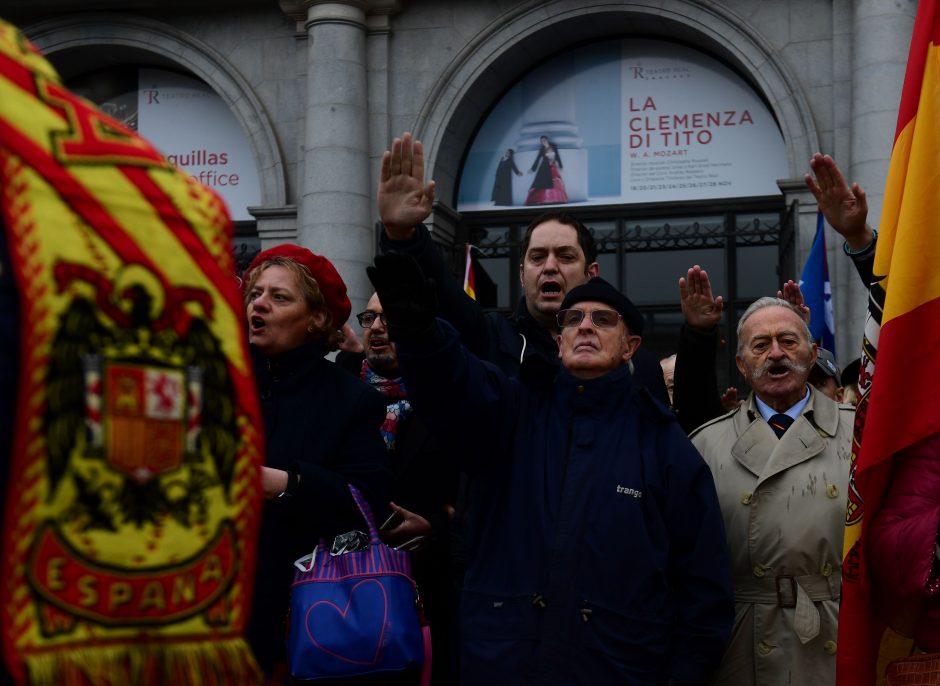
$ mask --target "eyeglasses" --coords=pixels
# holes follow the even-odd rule
[[[622,317],[619,313],[613,310],[605,309],[599,309],[591,312],[590,314],[593,325],[599,328],[611,328],[616,326],[618,322]],[[584,310],[574,309],[566,309],[558,312],[557,317],[557,323],[560,328],[575,327],[580,325],[584,318],[585,314]]]
[[[388,324],[384,313],[378,313],[367,310],[356,315],[357,320],[362,328],[367,329],[373,326],[374,323],[377,317],[386,328]]]

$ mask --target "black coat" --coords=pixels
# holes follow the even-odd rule
[[[391,469],[379,428],[386,413],[383,396],[324,358],[321,345],[310,343],[277,356],[265,359],[252,349],[266,437],[266,466],[299,472],[300,484],[292,496],[266,501],[263,509],[252,614],[247,636],[263,669],[269,670],[274,662],[284,659],[285,620],[294,560],[312,551],[321,537],[330,543],[337,534],[356,529],[365,531],[365,524],[348,490],[348,483],[357,486],[368,499],[379,522],[387,512],[387,487],[391,479]]]
[[[451,654],[451,630],[456,618],[456,573],[451,560],[451,519],[444,506],[456,506],[458,483],[458,470],[452,457],[453,441],[440,439],[431,433],[419,410],[413,409],[397,429],[394,447],[389,453],[394,474],[389,497],[398,505],[427,519],[433,528],[429,540],[423,548],[412,555],[414,576],[423,599],[427,616],[431,623],[434,658],[432,662],[432,685],[452,683],[456,657]],[[339,352],[335,364],[359,378],[365,357],[363,353]]]
[[[420,411],[413,411],[401,424],[396,435],[395,446],[389,453],[394,477],[388,495],[397,504],[429,520],[436,536],[442,531],[446,537],[447,518],[444,514],[444,505],[454,505],[456,496],[457,472],[447,454],[448,450],[443,443],[432,436],[422,419]],[[361,353],[339,352],[336,358],[336,364],[358,378],[365,356]]]
[[[512,188],[512,180],[513,174],[520,175],[521,173],[516,166],[514,161],[511,157],[510,159],[501,159],[497,168],[491,198],[495,205],[502,206],[506,206],[513,205]]]
[[[425,274],[437,283],[438,315],[449,322],[460,334],[462,343],[476,356],[494,364],[509,376],[522,376],[529,381],[551,382],[560,367],[557,345],[550,332],[531,317],[524,300],[520,299],[515,313],[509,319],[498,313],[485,313],[463,290],[444,262],[424,225],[419,225],[413,238],[406,241],[391,241],[383,231],[380,240],[381,252],[403,252],[415,257]],[[645,388],[667,408],[669,404],[661,367],[655,355],[641,346],[634,357],[634,383]]]

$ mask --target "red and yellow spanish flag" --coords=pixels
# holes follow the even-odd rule
[[[475,276],[473,267],[472,250],[472,245],[468,242],[466,245],[465,264],[465,270],[463,288],[465,292],[474,300],[476,300]]]
[[[921,0],[915,22],[879,231],[864,340],[860,380],[861,401],[858,406],[846,518],[843,569],[843,593],[840,614],[837,672],[838,686],[867,686],[882,682],[886,663],[909,652],[912,643],[890,629],[875,610],[875,596],[866,561],[866,527],[880,507],[890,478],[893,455],[940,430],[940,414],[935,403],[940,380],[940,14],[937,0]]]
[[[220,198],[172,166],[148,142],[65,89],[52,68],[13,26],[0,21],[0,237],[7,247],[20,311],[18,377],[12,438],[1,436],[0,468],[7,474],[0,557],[0,636],[6,667],[18,684],[69,685],[258,684],[262,677],[243,636],[250,601],[260,506],[261,424],[245,337],[244,310],[237,287],[231,247],[232,223]]]

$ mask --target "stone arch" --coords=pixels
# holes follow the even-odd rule
[[[802,178],[802,170],[812,153],[819,149],[818,135],[810,105],[795,74],[753,27],[725,8],[684,0],[640,0],[622,4],[602,1],[575,7],[565,0],[530,1],[496,18],[458,53],[433,85],[417,116],[413,133],[427,145],[429,169],[437,183],[438,197],[449,207],[453,201],[463,156],[475,131],[491,107],[508,87],[533,67],[558,52],[593,39],[631,35],[675,39],[694,45],[724,60],[746,78],[767,100],[784,136],[791,178]]]
[[[100,51],[102,45],[115,46],[125,49],[128,57],[144,58],[155,55],[162,64],[172,64],[184,68],[209,85],[222,98],[242,127],[249,141],[259,173],[262,206],[281,207],[286,204],[286,180],[284,164],[271,123],[261,103],[249,84],[227,60],[223,55],[205,43],[174,27],[152,19],[104,13],[95,13],[44,21],[29,27],[27,36],[46,55],[53,58],[59,52],[93,48]]]

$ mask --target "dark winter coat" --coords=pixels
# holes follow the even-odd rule
[[[384,399],[379,393],[324,358],[324,349],[317,343],[310,343],[282,354],[265,359],[252,350],[266,437],[266,466],[298,472],[301,480],[294,495],[266,501],[263,507],[252,612],[247,635],[262,668],[269,669],[274,662],[284,659],[285,620],[294,560],[312,551],[321,537],[330,542],[338,534],[355,529],[364,530],[365,524],[347,488],[351,482],[365,494],[378,518],[388,510],[387,488],[391,480],[390,464],[379,429],[386,412]]]
[[[562,370],[552,384],[532,384],[509,377],[467,352],[449,325],[440,321],[434,339],[420,345],[400,346],[400,363],[411,399],[439,434],[453,436],[454,456],[471,476],[467,534],[470,560],[461,601],[462,684],[601,685],[704,684],[723,653],[733,619],[730,565],[714,484],[705,464],[666,409],[635,385],[625,367],[593,381],[581,381]]]

